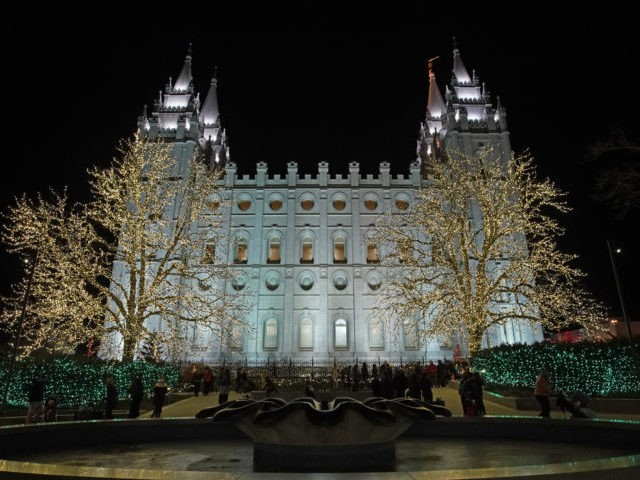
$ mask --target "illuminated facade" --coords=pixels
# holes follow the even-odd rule
[[[224,181],[230,197],[228,245],[206,246],[202,256],[209,261],[224,263],[241,273],[232,286],[236,290],[246,288],[254,292],[254,306],[247,319],[256,333],[232,342],[203,338],[199,343],[202,347],[189,358],[214,362],[222,358],[252,361],[256,360],[307,359],[344,361],[390,359],[418,360],[452,358],[455,339],[421,345],[408,338],[386,339],[372,314],[382,277],[377,267],[377,246],[368,241],[368,229],[385,209],[405,210],[412,201],[412,191],[423,182],[423,161],[441,149],[454,148],[471,152],[483,146],[496,146],[506,157],[511,151],[504,107],[492,104],[488,93],[475,74],[469,75],[458,52],[454,47],[452,79],[443,96],[436,82],[434,71],[429,63],[429,91],[426,118],[420,129],[416,159],[409,165],[409,175],[391,176],[389,163],[380,163],[378,175],[360,176],[358,162],[352,162],[344,174],[330,175],[328,162],[319,162],[317,174],[300,176],[296,162],[289,162],[285,175],[269,174],[267,163],[257,162],[255,175],[239,177],[231,160],[219,116],[215,77],[203,103],[193,88],[190,55],[175,83],[169,82],[156,101],[150,117],[145,110],[137,125],[152,138],[162,137],[174,143],[178,162],[200,147],[210,162],[224,162],[226,174]],[[542,340],[542,329],[520,328],[515,322],[511,325],[491,329],[485,337],[485,345],[522,342],[527,343]]]

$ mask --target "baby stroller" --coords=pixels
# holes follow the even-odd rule
[[[565,392],[559,392],[557,395],[557,406],[561,409],[563,413],[567,412],[571,413],[571,418],[595,418],[596,416],[595,412],[588,407],[589,401],[588,397],[584,393],[578,392],[574,392],[568,396]]]

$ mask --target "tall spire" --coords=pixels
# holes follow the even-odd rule
[[[174,91],[179,92],[186,92],[189,88],[192,81],[192,68],[191,64],[192,58],[192,50],[191,43],[189,43],[188,51],[185,60],[182,70],[175,83],[173,86]]]
[[[441,116],[446,110],[445,104],[436,80],[434,71],[433,70],[433,62],[439,58],[439,56],[428,59],[428,61],[429,90],[427,108],[428,114],[435,118],[440,118]]]
[[[471,79],[465,66],[461,58],[460,54],[455,37],[453,39],[453,73],[458,83],[471,83]]]
[[[218,121],[219,111],[217,93],[217,68],[216,66],[211,82],[210,87],[201,109],[199,119],[200,121],[205,127],[214,125]]]

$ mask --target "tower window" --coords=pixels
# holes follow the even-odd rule
[[[371,321],[370,327],[370,331],[369,338],[370,348],[376,350],[382,350],[384,347],[384,342],[382,326],[381,322],[379,320]]]
[[[314,263],[313,248],[313,241],[310,237],[306,237],[302,239],[301,248],[301,259],[300,263]]]
[[[270,318],[265,321],[264,328],[264,338],[263,345],[264,349],[271,349],[269,350],[277,349],[278,331],[278,324],[276,318]]]
[[[239,264],[246,264],[248,259],[248,243],[245,238],[241,238],[237,240],[236,251],[236,255],[234,259],[234,263]]]
[[[334,240],[334,263],[347,263],[346,252],[346,242],[343,237],[339,237]]]
[[[203,264],[213,264],[215,260],[216,251],[216,247],[214,243],[207,243],[205,246],[204,253],[201,262]]]
[[[377,246],[375,243],[368,243],[367,246],[367,263],[371,264],[372,263],[379,263],[378,251]]]
[[[313,347],[313,325],[311,320],[305,317],[300,323],[300,336],[299,341],[301,350],[311,350]]]
[[[343,349],[348,348],[348,342],[347,321],[343,319],[339,319],[335,321],[335,349]]]
[[[276,237],[269,239],[268,247],[268,253],[267,264],[277,264],[281,263],[281,258],[280,239]]]

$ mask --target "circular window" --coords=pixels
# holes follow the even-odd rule
[[[299,284],[302,289],[306,291],[311,289],[315,283],[315,279],[313,273],[309,271],[303,271],[299,276]]]
[[[374,272],[372,272],[367,275],[366,282],[370,289],[373,290],[377,290],[380,288],[381,284],[381,278],[379,274]]]
[[[305,199],[301,201],[301,206],[303,210],[308,211],[314,208],[314,201],[311,199]]]
[[[371,211],[375,210],[378,206],[378,198],[375,194],[370,194],[364,197],[364,205],[367,210]]]
[[[251,206],[252,202],[250,196],[246,194],[243,194],[238,196],[237,201],[237,205],[239,210],[243,211],[247,211]]]
[[[337,211],[342,211],[346,208],[347,202],[347,198],[342,194],[337,194],[333,196],[332,200],[332,204],[333,208]]]
[[[237,291],[243,290],[245,287],[247,282],[247,278],[244,274],[240,274],[232,280],[232,287]]]
[[[215,195],[210,195],[206,200],[206,207],[211,211],[215,211],[220,207],[221,203],[221,201],[219,197]]]
[[[209,290],[211,287],[211,280],[209,276],[207,275],[198,275],[196,279],[197,280],[197,284],[200,290],[205,291]]]
[[[283,200],[281,196],[279,195],[273,195],[272,197],[271,195],[269,202],[269,206],[272,211],[280,211],[283,205]]]
[[[347,287],[348,283],[348,277],[345,271],[338,271],[340,272],[336,272],[333,276],[333,283],[335,288],[339,290],[343,290]]]
[[[268,289],[272,291],[277,289],[279,286],[281,281],[280,276],[277,272],[273,271],[273,272],[268,273],[266,277],[265,278],[265,284],[267,288]]]
[[[407,200],[403,199],[396,199],[395,204],[397,209],[398,208],[400,210],[407,210],[409,206],[409,202]]]

